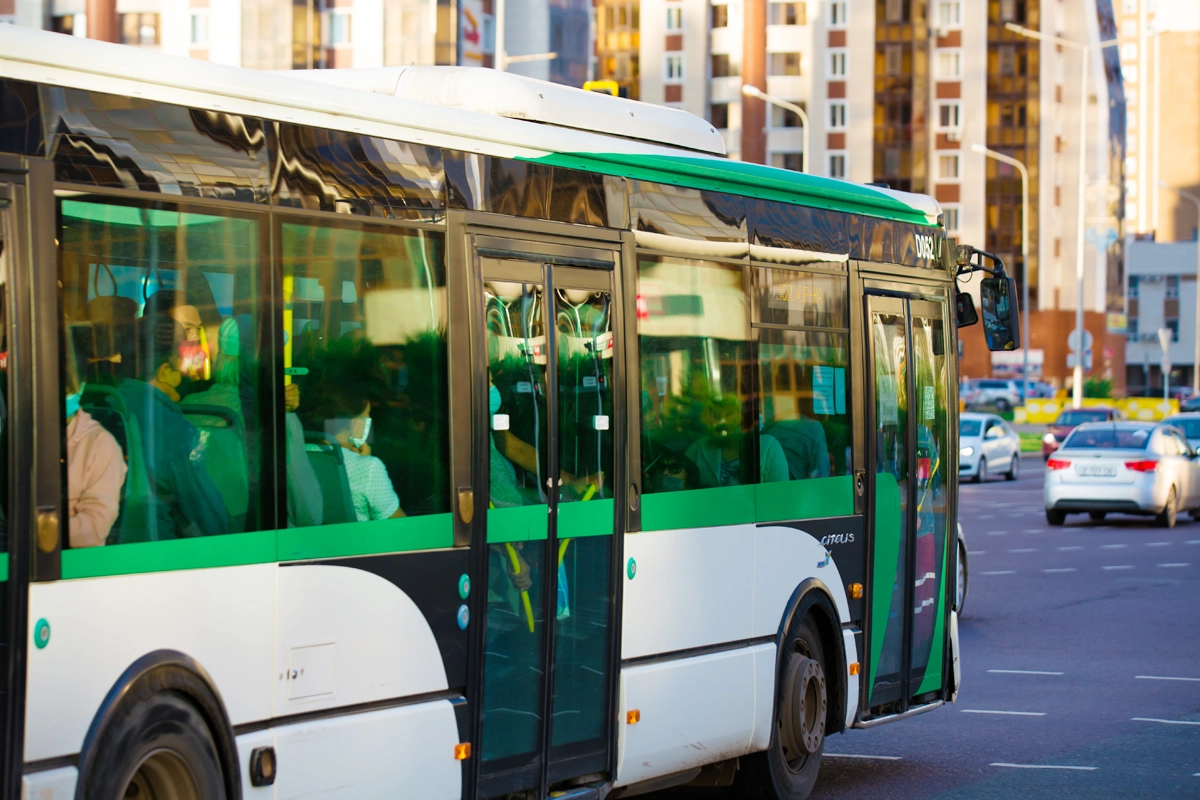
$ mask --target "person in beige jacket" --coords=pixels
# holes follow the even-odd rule
[[[127,470],[123,452],[114,437],[77,404],[81,391],[67,396],[67,463],[69,530],[69,543],[72,548],[94,547],[104,545],[119,512],[122,489]]]

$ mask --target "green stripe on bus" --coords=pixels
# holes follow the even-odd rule
[[[6,552],[0,562],[0,582],[6,582],[8,578],[9,565],[8,560],[9,556]]]
[[[752,198],[772,200],[893,220],[933,227],[923,211],[895,197],[867,186],[740,161],[695,157],[651,154],[598,153],[553,153],[526,161],[692,188],[739,194]]]
[[[274,562],[276,555],[276,531],[262,531],[258,532],[159,541],[66,550],[62,551],[61,578],[68,579],[231,566]]]
[[[787,521],[852,515],[854,511],[853,504],[853,483],[852,476],[843,476],[761,484],[756,486],[756,501],[755,522]]]
[[[868,668],[868,706],[874,689],[874,681],[884,642],[897,573],[901,535],[901,502],[900,491],[895,476],[890,473],[877,473],[876,486],[873,584],[871,588],[871,656]]]
[[[548,538],[548,506],[544,504],[487,509],[487,543],[497,543],[544,540]]]
[[[585,502],[576,502],[560,503],[558,507],[558,518],[557,537],[561,540],[565,538],[580,538],[594,536],[612,535],[614,531],[614,499],[602,499]]]
[[[753,523],[755,515],[755,486],[747,485],[647,494],[642,497],[642,530],[647,531],[720,526],[736,524]]]
[[[446,548],[453,547],[453,515],[448,513],[430,515],[279,530],[278,545],[278,560],[283,561],[303,560]]]

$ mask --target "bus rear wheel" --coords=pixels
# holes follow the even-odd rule
[[[781,666],[775,725],[768,750],[744,758],[733,796],[763,798],[767,800],[804,800],[809,797],[818,773],[824,746],[829,694],[826,681],[825,658],[816,626],[811,616],[793,624],[785,644],[785,657]]]

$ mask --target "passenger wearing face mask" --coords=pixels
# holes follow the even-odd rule
[[[115,438],[79,406],[85,386],[73,375],[69,375],[65,407],[67,442],[67,492],[69,523],[69,543],[71,548],[103,546],[120,511],[120,501],[127,470],[123,452]]]
[[[342,453],[357,521],[364,521],[405,517],[400,502],[383,462],[378,458],[370,455],[370,447],[367,442],[371,429],[371,405],[365,396],[352,390],[340,392],[332,396],[334,413],[326,418],[326,431],[343,449]]]
[[[707,488],[745,484],[741,461],[749,436],[740,427],[741,406],[736,397],[712,398],[700,413],[701,423],[708,432],[705,438],[696,441],[688,449],[685,456],[696,464],[700,485]],[[760,434],[758,438],[760,475],[760,483],[788,481],[788,465],[782,446],[772,435]]]

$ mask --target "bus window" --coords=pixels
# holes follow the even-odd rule
[[[448,512],[450,508],[445,320],[446,306],[442,235],[414,230],[286,222],[280,227],[283,268],[285,398],[287,442],[288,525],[298,527],[360,522]]]
[[[74,548],[207,536],[260,529],[263,510],[258,502],[262,439],[258,377],[259,274],[258,222],[250,219],[138,206],[99,198],[64,198],[59,200],[63,329],[62,380],[67,459],[68,543]]]

